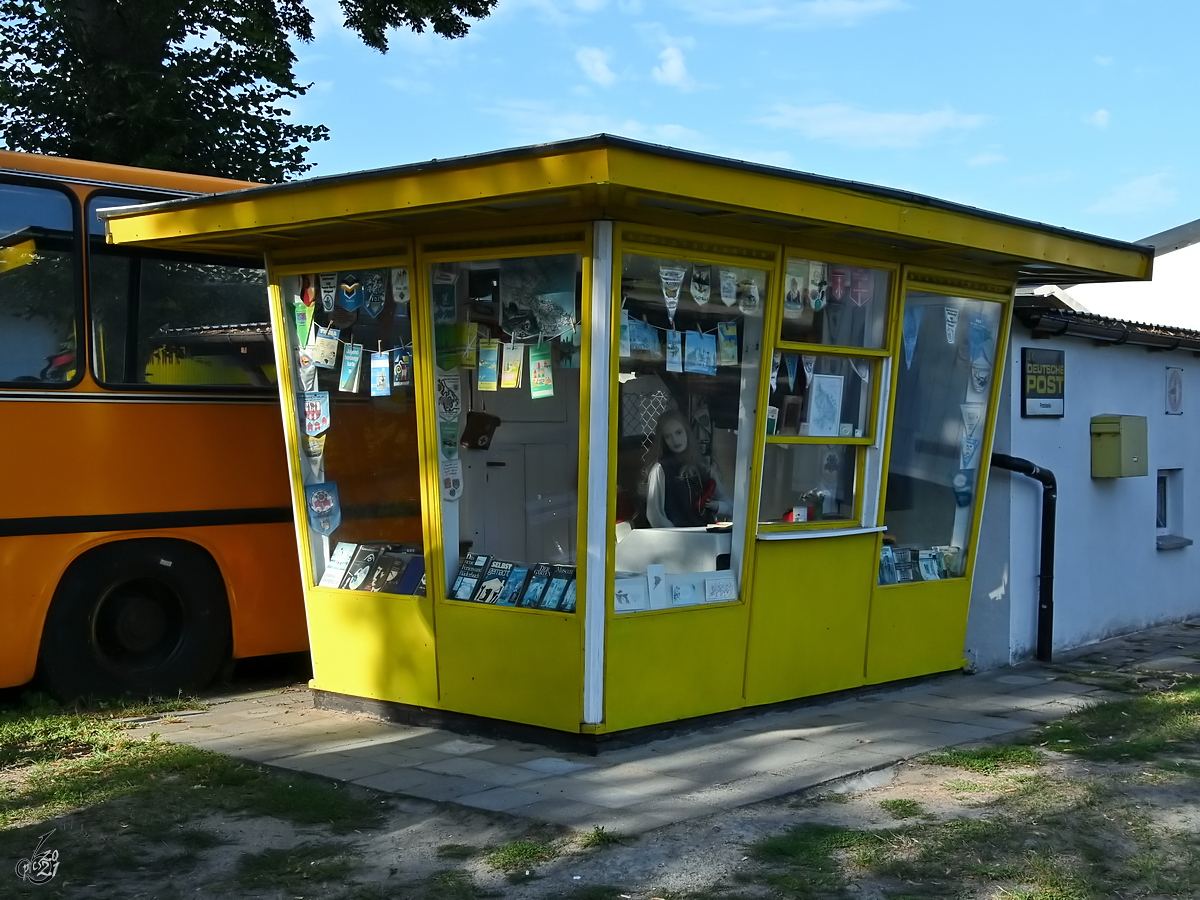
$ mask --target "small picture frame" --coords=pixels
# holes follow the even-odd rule
[[[782,416],[779,432],[780,435],[798,436],[800,431],[803,403],[803,396],[788,396],[783,399]]]

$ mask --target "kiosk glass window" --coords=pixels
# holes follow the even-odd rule
[[[886,497],[884,546],[880,566],[881,584],[959,577],[964,575],[968,545],[978,495],[984,438],[995,371],[996,349],[1004,306],[1000,303],[909,290],[905,302]]]
[[[890,294],[891,273],[884,270],[810,259],[788,258],[784,281],[784,299],[780,333],[781,341],[786,342],[873,349],[883,348],[886,343],[887,312]]]
[[[582,256],[573,254],[433,264],[428,271],[435,345],[435,390],[447,599],[572,614],[577,610],[576,553],[578,538],[579,429]]]
[[[763,308],[769,285],[766,271],[738,265],[628,253],[622,259],[619,361],[615,578],[615,611],[619,613],[737,600],[744,536],[759,357],[763,331]]]
[[[398,266],[389,268],[332,270],[282,278],[281,296],[294,375],[306,512],[312,556],[312,576],[318,586],[406,595],[425,595],[418,430],[413,377],[409,268]]]

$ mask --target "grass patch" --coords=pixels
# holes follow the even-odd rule
[[[607,831],[603,826],[595,826],[592,830],[579,837],[579,847],[586,849],[595,849],[622,843],[625,837],[617,833]]]
[[[878,834],[847,829],[819,823],[806,823],[795,827],[780,835],[760,840],[750,847],[749,856],[777,870],[763,874],[759,880],[766,886],[789,897],[819,897],[821,891],[840,891],[846,886],[846,878],[837,856],[848,851],[862,851],[874,849],[885,838]]]
[[[294,893],[313,885],[339,881],[344,882],[357,867],[357,858],[346,845],[333,843],[306,843],[289,849],[270,849],[243,855],[238,861],[234,878],[240,887],[251,889],[278,889]]]
[[[436,852],[437,857],[441,859],[464,860],[469,859],[476,855],[479,851],[474,846],[456,843],[450,843],[439,846]]]
[[[594,886],[586,886],[578,888],[566,895],[567,900],[619,900],[622,894],[629,894],[625,890],[619,887],[607,885],[596,885]]]
[[[552,859],[558,854],[550,844],[529,840],[516,840],[503,845],[491,851],[485,856],[484,861],[490,868],[504,872],[513,872],[526,869],[531,869],[538,864]]]
[[[924,761],[932,765],[960,768],[981,774],[993,775],[1012,768],[1040,766],[1043,761],[1042,755],[1036,750],[1029,747],[1016,745],[971,749],[953,749],[931,754],[925,757]]]
[[[917,817],[923,815],[925,811],[922,805],[917,801],[911,799],[893,798],[880,801],[878,805],[894,819],[904,819]]]
[[[1182,752],[1193,752],[1200,743],[1200,679],[1188,679],[1170,690],[1103,702],[1075,712],[1043,729],[1038,740],[1048,748],[1099,761],[1152,760],[1164,755]]]

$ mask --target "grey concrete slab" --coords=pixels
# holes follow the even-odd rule
[[[508,811],[537,802],[543,799],[536,794],[511,787],[496,787],[477,793],[457,797],[456,802],[467,806],[499,812]]]
[[[393,768],[379,774],[357,779],[353,783],[376,790],[391,793],[409,793],[415,786],[432,781],[439,777],[435,774],[412,768]]]
[[[460,797],[480,793],[493,786],[480,781],[457,776],[443,775],[428,773],[432,777],[428,780],[419,782],[408,787],[402,792],[429,800],[444,801],[455,801]]]

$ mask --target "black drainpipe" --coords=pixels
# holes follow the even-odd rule
[[[1043,486],[1038,610],[1036,648],[1036,659],[1047,663],[1052,660],[1054,606],[1053,585],[1057,486],[1054,474],[1028,460],[999,453],[992,453],[991,466],[1025,475],[1039,481]]]

